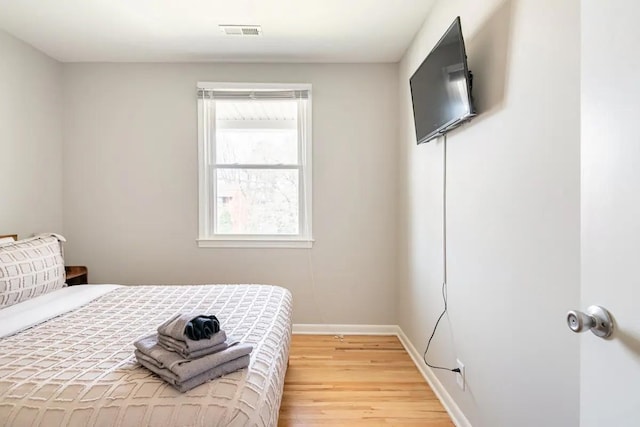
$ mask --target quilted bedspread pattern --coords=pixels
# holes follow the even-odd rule
[[[283,288],[263,285],[200,285],[196,286],[130,286],[117,289],[82,307],[17,334],[0,340],[0,424],[20,426],[142,426],[275,426],[277,422],[291,337],[291,293]],[[137,339],[154,331],[159,324],[177,312],[214,313],[229,336],[254,345],[249,368],[225,376],[202,385],[186,393],[180,393],[135,362],[132,343]]]

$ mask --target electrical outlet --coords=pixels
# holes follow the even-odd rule
[[[466,381],[465,376],[465,367],[463,363],[458,359],[456,360],[457,364],[457,368],[461,371],[457,373],[456,378],[457,383],[460,388],[460,389],[465,390],[465,385]]]

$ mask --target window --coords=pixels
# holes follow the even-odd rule
[[[228,83],[198,83],[199,169],[199,247],[311,247],[311,84],[250,84]]]

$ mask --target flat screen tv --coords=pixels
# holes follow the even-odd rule
[[[449,28],[410,79],[410,84],[417,141],[418,144],[427,142],[453,129],[476,115],[471,92],[472,86],[472,75],[468,69],[467,60],[461,26],[460,17],[457,17]]]

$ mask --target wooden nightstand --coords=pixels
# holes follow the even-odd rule
[[[68,286],[77,285],[88,284],[88,271],[87,267],[83,266],[65,266],[66,278],[66,282]]]

